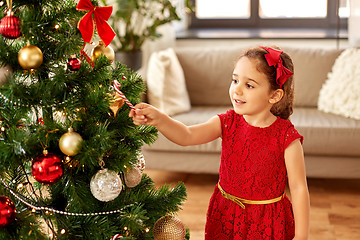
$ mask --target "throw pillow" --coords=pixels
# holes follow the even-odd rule
[[[186,87],[186,84],[183,70],[178,60],[175,51],[171,48],[153,53],[150,58],[148,68],[147,75],[148,97],[149,103],[169,115],[173,115],[188,111],[191,109],[190,101]]]
[[[360,64],[359,66],[360,58],[360,49],[351,48],[342,52],[336,60],[332,68],[332,72],[328,73],[328,78],[320,90],[318,102],[318,109],[322,111],[356,119],[360,119]]]

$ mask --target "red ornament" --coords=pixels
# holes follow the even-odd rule
[[[37,181],[43,184],[49,185],[53,184],[59,180],[62,177],[63,173],[63,165],[61,159],[56,155],[52,153],[47,153],[46,149],[43,154],[40,155],[33,160],[32,167],[32,174]]]
[[[68,68],[72,71],[78,71],[80,68],[81,64],[81,60],[77,58],[76,59],[76,55],[71,55],[69,59],[68,60]]]
[[[12,12],[9,12],[8,15],[3,18],[0,23],[0,34],[5,37],[11,39],[15,39],[19,37],[20,37],[21,33],[20,28],[20,21],[18,17],[15,16],[14,17]]]
[[[2,196],[0,196],[0,227],[4,227],[11,223],[15,219],[16,215],[16,210],[15,205],[9,198]]]

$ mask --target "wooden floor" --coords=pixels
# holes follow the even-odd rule
[[[308,179],[309,190],[311,201],[311,215],[310,240],[356,240],[360,239],[360,179],[353,180],[323,179]],[[204,240],[204,230],[207,206],[215,185],[218,179],[218,175],[196,174],[191,174],[151,170],[144,170],[154,181],[156,185],[171,184],[181,181],[185,183],[188,193],[188,197],[183,207],[183,210],[179,212],[177,217],[181,220],[190,231],[191,240]]]

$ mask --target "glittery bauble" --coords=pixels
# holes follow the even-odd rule
[[[142,177],[142,173],[140,169],[134,166],[126,172],[125,171],[124,176],[125,184],[126,186],[131,188],[137,186],[141,181]]]
[[[115,172],[116,171],[106,169],[102,169],[97,172],[92,178],[90,184],[90,190],[94,197],[100,201],[106,202],[114,200],[120,193],[122,189],[122,182],[119,175]]]
[[[43,60],[43,54],[41,50],[37,47],[33,45],[28,44],[28,45],[24,47],[19,51],[18,56],[18,61],[22,68],[30,70],[31,69],[36,69],[42,64]]]
[[[74,156],[79,153],[79,152],[81,149],[81,144],[83,140],[80,134],[74,132],[72,128],[69,128],[67,133],[63,134],[60,139],[59,142],[59,147],[62,152],[66,155],[70,156]]]
[[[15,16],[14,17],[12,12],[9,12],[9,14],[3,18],[2,19],[0,23],[0,34],[6,38],[11,39],[15,39],[19,37],[20,37],[21,33],[20,28],[20,21],[18,17]]]
[[[106,47],[104,43],[101,41],[99,41],[99,43],[91,52],[91,58],[93,62],[101,55],[105,55],[111,62],[113,62],[115,57],[115,53],[113,49],[109,46]]]
[[[181,240],[185,239],[186,232],[185,227],[181,221],[175,217],[173,216],[164,216],[157,220],[157,221],[154,226],[153,231],[153,235],[155,240]]]
[[[8,65],[6,65],[1,67],[0,66],[0,88],[3,84],[7,83],[7,78],[10,74],[14,73],[13,72],[12,68]],[[1,66],[1,62],[0,65]]]
[[[67,64],[68,68],[72,71],[78,71],[80,69],[81,65],[81,60],[77,58],[76,59],[76,55],[71,55],[69,59],[68,58],[68,62]]]
[[[34,159],[32,165],[32,174],[35,179],[36,180],[41,183],[49,185],[54,183],[58,181],[62,176],[63,174],[63,167],[62,160],[56,155],[52,153],[47,153],[45,150],[45,152]]]
[[[4,196],[0,196],[0,227],[4,227],[13,222],[16,216],[16,211],[15,204],[8,198]]]

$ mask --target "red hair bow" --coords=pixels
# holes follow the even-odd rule
[[[293,75],[293,71],[292,73],[290,70],[283,66],[283,62],[280,56],[283,51],[282,51],[272,48],[260,47],[268,51],[267,55],[266,53],[265,56],[265,57],[269,66],[274,66],[276,69],[276,81],[279,85],[281,89],[283,85],[289,77]]]
[[[116,35],[114,31],[111,27],[107,22],[111,15],[112,11],[112,6],[100,7],[94,7],[90,1],[91,0],[80,0],[75,10],[86,11],[90,11],[82,17],[78,23],[78,28],[82,35],[84,42],[91,43],[94,33],[95,29],[94,24],[94,20],[95,18],[95,23],[99,36],[106,46],[108,46]],[[93,17],[94,14],[94,19]]]

